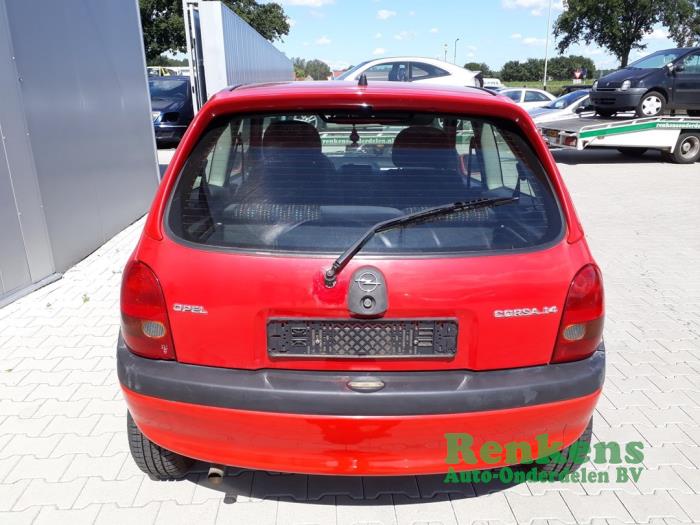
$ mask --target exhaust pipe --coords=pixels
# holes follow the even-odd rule
[[[208,471],[207,478],[210,483],[214,485],[218,485],[222,482],[224,475],[225,471],[225,467],[221,465],[211,465]]]

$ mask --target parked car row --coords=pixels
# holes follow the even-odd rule
[[[484,79],[481,72],[467,70],[453,64],[430,58],[410,56],[374,59],[363,62],[343,73],[335,80],[356,83],[361,77],[369,82],[383,81],[415,83],[419,84],[484,87],[486,81],[488,89],[499,93],[530,112],[534,120],[540,123],[569,118],[576,114],[592,112],[604,117],[611,117],[617,113],[634,112],[640,117],[652,117],[661,115],[668,111],[685,110],[689,116],[700,116],[700,47],[688,47],[655,52],[595,81],[589,90],[587,86],[567,86],[566,93],[558,98],[544,90],[532,88],[506,88],[495,79]],[[186,76],[169,75],[165,76],[149,76],[155,135],[159,146],[177,144],[193,117],[190,79]],[[309,122],[320,129],[325,125],[318,116],[308,115]],[[158,71],[151,67],[151,74]]]

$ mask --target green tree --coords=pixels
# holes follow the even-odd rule
[[[681,47],[686,47],[696,45],[700,45],[700,0],[691,1],[687,2],[681,2],[678,9],[665,13],[664,18],[664,22],[669,28],[669,36]]]
[[[672,35],[688,23],[682,17],[696,0],[568,0],[566,9],[556,20],[554,26],[554,35],[560,39],[557,46],[562,54],[572,45],[582,41],[588,44],[594,43],[607,49],[619,59],[622,67],[627,66],[630,53],[633,49],[643,49],[647,46],[642,43],[644,36],[652,31],[655,25],[661,24],[668,28]]]
[[[182,2],[177,0],[140,0],[139,5],[145,52],[148,65],[163,53],[167,51],[183,51],[186,46],[183,17]]]
[[[594,62],[590,58],[582,56],[571,55],[567,56],[557,56],[548,61],[548,77],[554,80],[568,80],[573,79],[574,70],[587,68],[587,79],[594,78],[596,70]]]
[[[522,64],[518,61],[513,60],[505,63],[501,70],[501,80],[508,82],[511,81],[525,81],[525,70]]]
[[[306,60],[302,59],[303,58],[294,57],[292,60],[295,73],[295,77],[302,79],[306,77]]]
[[[223,0],[226,5],[251,26],[266,39],[270,41],[280,40],[289,33],[290,27],[287,17],[281,5],[273,2],[269,3],[259,3],[255,0]]]
[[[495,74],[489,67],[486,63],[469,62],[463,65],[463,68],[472,71],[481,71],[484,77],[491,77]]]
[[[139,0],[140,13],[147,61],[149,63],[166,51],[177,52],[183,52],[186,47],[182,5],[181,0]],[[249,24],[265,38],[271,41],[277,40],[288,34],[290,27],[283,9],[278,3],[259,3],[255,0],[223,0],[225,4]]]
[[[305,71],[306,75],[310,75],[314,80],[325,80],[332,74],[330,67],[326,63],[322,61],[317,59],[313,59],[306,62],[305,67]]]

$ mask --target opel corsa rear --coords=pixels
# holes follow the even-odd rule
[[[446,436],[468,432],[475,446],[491,441],[531,445],[534,458],[545,454],[538,436],[546,435],[559,449],[590,440],[590,422],[604,377],[602,280],[556,166],[526,112],[502,98],[476,88],[421,87],[381,83],[362,85],[317,82],[250,86],[219,93],[198,113],[180,145],[158,190],[140,241],[124,271],[121,299],[122,329],[117,351],[119,379],[129,408],[128,427],[132,455],[142,470],[159,479],[183,477],[194,459],[217,465],[287,472],[342,475],[436,474],[448,471],[491,468],[519,462],[507,455],[449,465]]]

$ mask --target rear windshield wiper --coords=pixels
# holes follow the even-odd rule
[[[407,225],[417,223],[440,216],[458,212],[498,206],[519,201],[519,196],[498,198],[486,198],[463,202],[456,202],[430,208],[380,222],[370,228],[335,260],[332,265],[325,273],[325,285],[330,288],[334,286],[340,273],[350,261],[372,238],[376,234]]]

